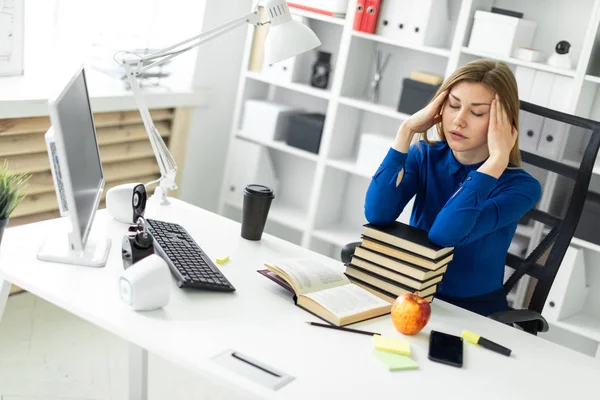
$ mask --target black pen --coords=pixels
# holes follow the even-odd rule
[[[355,333],[367,335],[371,336],[376,335],[381,335],[378,333],[372,332],[342,327],[335,326],[333,325],[314,322],[306,322],[307,324],[315,326],[321,327],[338,330]]]
[[[501,354],[506,356],[510,356],[511,350],[492,341],[475,334],[469,331],[465,330],[460,335],[465,339],[474,344],[477,344],[483,347]]]

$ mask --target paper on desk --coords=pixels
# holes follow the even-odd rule
[[[413,359],[408,356],[379,350],[373,350],[375,356],[385,365],[386,365],[389,371],[408,370],[418,369],[418,365]]]

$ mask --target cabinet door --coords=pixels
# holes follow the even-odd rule
[[[530,103],[530,96],[533,83],[536,71],[535,69],[519,66],[517,66],[515,70],[515,78],[517,82],[519,97],[519,99]]]
[[[520,149],[534,154],[537,150],[540,139],[544,118],[537,115],[526,113],[522,113],[519,118],[519,145]]]
[[[552,90],[554,79],[555,74],[547,72],[541,71],[536,71],[532,84],[531,91],[529,97],[529,102],[545,107],[548,106]]]
[[[567,131],[567,125],[561,122],[550,119],[545,119],[544,122],[542,131],[539,139],[538,150],[539,155],[547,158],[556,160],[559,158],[561,149],[566,141]]]
[[[242,206],[244,188],[249,184],[260,184],[268,186],[275,190],[277,185],[277,180],[274,173],[274,169],[269,154],[268,150],[261,145],[235,138],[232,145],[230,161],[227,174],[227,183],[224,197],[224,201],[233,205]]]
[[[589,290],[587,286],[585,270],[585,263],[584,250],[571,247],[569,247],[562,262],[548,296],[542,313],[544,317],[551,321],[557,321],[579,313],[583,308]]]
[[[573,85],[573,78],[568,77],[564,76],[555,75],[553,81],[550,95],[547,107],[556,110],[564,112],[569,112],[569,108],[571,96]]]

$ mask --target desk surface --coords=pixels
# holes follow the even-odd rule
[[[600,375],[600,362],[540,338],[535,337],[440,301],[434,301],[429,325],[419,334],[408,338],[419,370],[389,373],[372,354],[371,337],[309,326],[303,322],[316,319],[293,304],[290,293],[257,273],[265,260],[276,257],[310,256],[343,270],[341,263],[266,234],[259,243],[241,239],[238,223],[174,199],[171,206],[159,206],[149,201],[146,217],[181,223],[212,259],[228,254],[232,259],[220,268],[237,289],[233,294],[180,289],[173,283],[170,303],[160,311],[132,312],[118,297],[117,280],[121,272],[120,243],[127,226],[110,218],[104,209],[97,214],[93,232],[109,232],[113,242],[109,261],[106,267],[97,269],[41,262],[35,256],[37,246],[47,233],[57,234],[68,225],[61,219],[8,229],[5,233],[0,254],[0,271],[8,280],[72,313],[181,366],[229,385],[232,391],[262,398],[300,399],[317,397],[350,398],[387,398],[394,394],[423,398],[498,399],[569,398],[575,394],[587,395],[598,392],[597,380]],[[428,333],[432,329],[459,335],[463,329],[468,329],[512,349],[513,356],[508,358],[465,342],[465,366],[460,369],[431,362],[427,359]],[[295,377],[293,381],[275,392],[212,362],[212,357],[229,349],[233,349]],[[400,338],[387,316],[352,326]]]

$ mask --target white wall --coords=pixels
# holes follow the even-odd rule
[[[240,73],[245,39],[248,29],[245,25],[203,45],[199,49],[193,84],[195,88],[209,88],[213,91],[212,102],[208,108],[195,111],[192,118],[185,165],[182,169],[181,196],[184,200],[201,207],[216,212],[224,171],[238,82]],[[249,13],[252,7],[252,0],[207,0],[202,27],[202,32]]]

